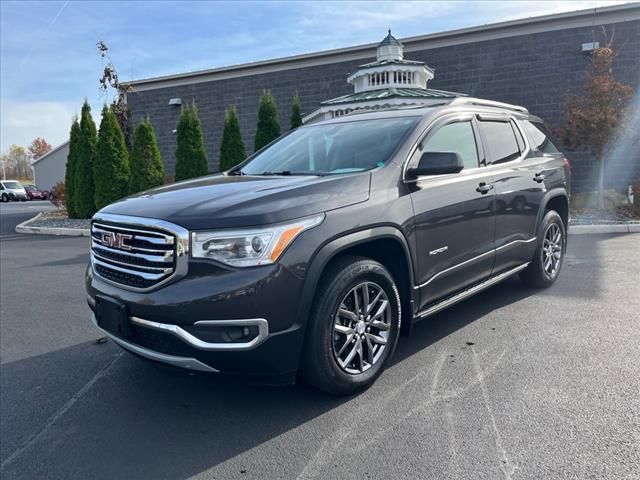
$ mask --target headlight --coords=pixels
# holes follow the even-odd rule
[[[192,232],[192,257],[216,260],[232,266],[243,267],[271,264],[277,261],[283,252],[299,234],[320,224],[324,218],[324,213],[314,216],[270,227],[235,230],[224,230],[197,232]]]

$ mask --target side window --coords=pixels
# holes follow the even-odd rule
[[[513,121],[511,123],[513,131],[514,131],[519,149],[521,153],[525,151],[526,147],[526,145],[521,131]]]
[[[463,160],[464,168],[477,168],[479,165],[477,147],[474,132],[470,121],[466,121],[447,124],[440,128],[423,143],[420,148],[421,153],[428,152],[455,152],[459,154]]]
[[[550,139],[545,127],[539,123],[534,123],[526,120],[521,122],[521,123],[533,150],[545,154],[554,154],[559,153],[559,151]]]
[[[480,129],[483,134],[486,145],[488,163],[492,164],[508,162],[517,159],[520,155],[520,148],[512,127],[511,122],[497,121],[479,121]]]

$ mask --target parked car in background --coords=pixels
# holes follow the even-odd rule
[[[332,394],[351,394],[370,386],[390,362],[399,334],[409,335],[413,322],[428,317],[517,273],[525,284],[538,288],[551,286],[559,276],[566,247],[570,174],[568,161],[553,144],[540,118],[517,106],[470,98],[460,98],[422,108],[400,109],[351,114],[296,129],[223,174],[199,178],[152,190],[106,206],[94,216],[91,228],[91,261],[86,277],[88,300],[97,326],[123,348],[148,359],[193,370],[245,375],[267,375],[292,382],[298,371],[307,382]]]
[[[28,197],[26,190],[20,182],[13,180],[0,180],[0,199],[2,202],[15,201],[26,201]]]
[[[41,190],[37,188],[37,186],[30,184],[24,186],[27,196],[29,200],[45,200],[49,198],[49,192],[45,190]]]

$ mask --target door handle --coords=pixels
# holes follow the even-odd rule
[[[488,193],[488,192],[494,188],[494,185],[492,184],[487,184],[484,182],[483,182],[479,184],[479,185],[476,189],[477,192],[484,194]]]
[[[534,181],[535,181],[539,183],[543,182],[545,178],[545,176],[543,172],[536,172],[534,176]]]

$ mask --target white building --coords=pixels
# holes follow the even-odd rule
[[[320,104],[320,107],[303,117],[304,124],[338,117],[357,110],[372,110],[397,106],[417,106],[437,103],[443,99],[450,99],[467,95],[458,93],[428,89],[427,84],[434,76],[434,71],[422,62],[407,60],[403,57],[403,44],[392,36],[390,29],[388,34],[377,46],[377,58],[375,62],[360,65],[355,73],[348,77],[347,82],[354,86],[354,93],[325,101]]]
[[[50,190],[58,182],[65,180],[66,163],[69,150],[69,141],[67,141],[36,160],[31,165],[34,175],[34,184],[39,188],[43,190]]]

